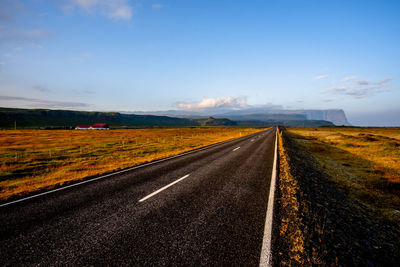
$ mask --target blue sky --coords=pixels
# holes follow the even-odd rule
[[[292,109],[319,109],[340,108],[345,111],[350,122],[356,125],[400,125],[400,1],[310,1],[306,0],[280,1],[221,1],[191,0],[173,1],[121,0],[1,0],[0,5],[0,106],[8,107],[116,111],[156,110],[262,106]]]

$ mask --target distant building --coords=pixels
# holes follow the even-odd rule
[[[93,124],[91,127],[91,129],[96,130],[109,130],[109,125],[107,124]]]
[[[76,125],[75,130],[109,130],[109,125],[107,124],[94,124],[90,126],[77,126]]]
[[[90,128],[90,126],[77,126],[76,125],[75,130],[89,130]]]

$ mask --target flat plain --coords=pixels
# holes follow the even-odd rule
[[[259,128],[223,127],[190,127],[185,128],[120,129],[105,131],[75,130],[7,130],[0,131],[0,201],[4,201],[8,198],[27,194],[31,192],[50,188],[74,181],[138,165],[155,160],[179,154],[184,152],[220,142],[236,138],[264,130]]]
[[[332,177],[338,188],[380,212],[385,218],[395,222],[400,225],[400,128],[338,127],[322,127],[318,128],[290,128],[291,136],[308,149],[320,162],[324,170]]]

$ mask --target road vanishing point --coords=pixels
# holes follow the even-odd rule
[[[187,153],[82,182],[21,200],[2,204],[0,208],[0,266],[41,265],[47,266],[62,265],[216,265],[260,265],[260,256],[265,245],[264,235],[268,202],[276,145],[276,128],[214,145]]]

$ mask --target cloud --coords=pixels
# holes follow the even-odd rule
[[[107,16],[113,19],[130,20],[133,14],[133,8],[130,4],[130,0],[69,0],[69,3],[63,7],[64,11],[70,13],[76,8],[81,9],[88,13],[99,14]]]
[[[41,29],[31,29],[25,30],[9,27],[5,27],[1,28],[0,26],[0,44],[12,43],[21,44],[28,44],[37,43],[50,38],[52,35],[49,31]]]
[[[6,63],[4,61],[0,61],[0,65],[4,65]]]
[[[81,8],[88,9],[97,5],[100,2],[97,0],[71,0],[72,3],[77,5],[81,7]]]
[[[341,82],[346,82],[351,81],[357,78],[358,77],[352,76],[348,76],[350,77],[346,77],[341,80]]]
[[[345,91],[351,87],[346,86],[342,86],[340,87],[335,87],[327,89],[321,91],[321,93],[332,93],[330,92],[337,93],[341,93]]]
[[[357,86],[368,85],[370,84],[370,81],[368,80],[358,80],[360,81],[355,81],[354,80],[353,85]]]
[[[373,83],[369,80],[361,80],[355,81],[349,85],[343,86],[333,87],[320,92],[325,94],[329,93],[345,95],[353,96],[355,98],[363,98],[375,95],[377,93],[381,93],[389,91],[390,84],[387,83],[394,79],[390,78],[386,78]],[[356,77],[348,77],[341,80],[340,82],[353,80]]]
[[[247,106],[247,101],[246,97],[227,97],[223,98],[205,98],[201,101],[197,103],[178,103],[178,108],[183,109],[191,110],[200,109],[221,108],[239,108]]]
[[[320,80],[325,78],[329,75],[321,75],[314,77],[313,80]]]
[[[335,100],[331,99],[325,99],[321,101],[325,102],[333,102]]]
[[[49,108],[76,108],[89,107],[90,105],[86,103],[76,102],[75,102],[53,101],[33,98],[20,97],[12,96],[8,96],[0,95],[0,100],[1,102],[5,101],[10,102],[17,102],[19,106],[21,103],[25,103],[25,105],[30,107]]]
[[[152,5],[152,9],[159,9],[163,8],[163,5],[159,3],[156,3]]]
[[[52,35],[49,31],[29,26],[25,27],[20,25],[30,25],[34,24],[32,18],[32,14],[20,1],[16,0],[0,0],[0,45],[12,43],[17,44],[24,44],[39,43],[43,40],[50,38]],[[23,23],[19,23],[19,21],[23,21]]]
[[[353,96],[357,98],[364,98],[372,95],[375,93],[379,92],[383,92],[386,90],[376,90],[383,88],[388,87],[388,85],[375,85],[377,86],[372,86],[356,89],[346,92],[347,95],[349,95]]]
[[[47,92],[51,91],[47,88],[43,86],[35,85],[37,86],[33,86],[32,88],[37,91],[42,92]]]
[[[392,78],[387,78],[383,79],[379,81],[375,82],[375,84],[380,85],[388,82],[394,79]]]
[[[6,57],[10,57],[13,55],[9,53],[5,53],[1,56]]]

